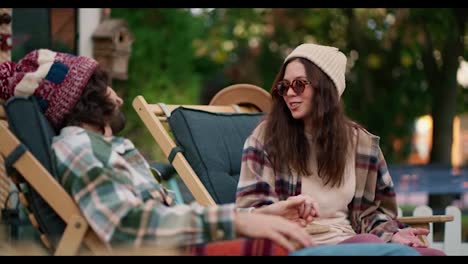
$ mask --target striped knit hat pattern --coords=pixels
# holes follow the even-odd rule
[[[346,86],[345,77],[347,59],[345,55],[335,47],[321,45],[309,43],[305,43],[300,45],[293,50],[286,58],[283,63],[285,63],[295,58],[304,58],[312,62],[320,68],[324,73],[328,75],[335,85],[338,91],[340,97],[344,91]]]
[[[73,109],[97,66],[97,62],[91,58],[83,56],[76,56],[69,54],[56,52],[45,49],[39,49],[29,53],[17,63],[11,62],[7,62],[0,64],[0,98],[7,99],[13,96],[28,96],[33,95],[37,97],[45,115],[55,128],[62,124],[64,116]]]

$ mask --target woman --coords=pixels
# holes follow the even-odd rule
[[[443,255],[443,252],[429,248],[416,236],[428,234],[428,230],[410,228],[396,220],[397,206],[392,180],[387,170],[385,160],[379,146],[379,138],[346,117],[340,97],[345,89],[346,56],[336,48],[308,43],[299,46],[287,56],[275,80],[271,91],[273,103],[271,111],[246,140],[244,147],[240,177],[236,198],[237,207],[264,213],[278,214],[305,224],[312,222],[329,226],[330,230],[325,233],[312,235],[316,244],[333,244],[357,242],[392,242],[404,244],[414,247],[424,255]],[[293,199],[300,199],[304,201],[300,206],[284,208]]]

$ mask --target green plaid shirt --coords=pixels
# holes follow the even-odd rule
[[[130,141],[119,137],[105,138],[101,135],[76,127],[64,127],[59,136],[54,138],[52,148],[59,180],[66,190],[74,199],[92,228],[100,238],[107,242],[128,242],[138,245],[144,242],[149,242],[171,246],[183,246],[203,243],[218,240],[233,239],[235,235],[233,220],[235,210],[233,204],[207,208],[195,203],[188,205],[175,205],[172,193],[166,189],[156,181],[149,169],[149,165]]]

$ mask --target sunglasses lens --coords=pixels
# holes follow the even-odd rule
[[[276,88],[277,92],[280,96],[284,96],[286,95],[289,88],[291,86],[295,94],[299,95],[303,93],[307,84],[307,81],[301,80],[294,80],[291,85],[291,83],[289,81],[283,80],[278,83]]]
[[[289,83],[284,82],[286,81],[282,81],[278,83],[277,87],[277,91],[280,96],[284,96],[286,93],[289,86]]]
[[[295,80],[293,83],[293,88],[294,92],[298,95],[302,93],[304,91],[305,87],[305,83],[301,80]]]

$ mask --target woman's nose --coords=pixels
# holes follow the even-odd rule
[[[293,91],[295,90],[291,87],[293,86],[289,86],[287,91],[286,92],[286,96],[294,96],[297,94]]]

